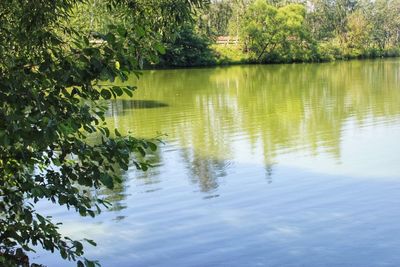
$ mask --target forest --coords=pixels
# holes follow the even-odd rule
[[[330,0],[290,1],[243,0],[222,0],[213,1],[207,10],[202,11],[197,20],[195,31],[199,36],[206,36],[210,38],[209,43],[213,43],[218,35],[238,36],[239,44],[217,45],[211,45],[217,62],[246,62],[269,63],[292,62],[310,62],[329,61],[337,59],[388,57],[399,55],[400,29],[400,2],[396,0],[379,0],[375,1],[363,0]]]
[[[400,55],[400,2],[396,0],[312,0],[308,1],[298,0],[212,0],[208,5],[196,10],[191,16],[191,20],[181,24],[158,36],[153,35],[153,42],[158,42],[162,50],[159,59],[144,60],[143,63],[146,68],[202,66],[247,63],[280,63],[303,62],[319,62],[343,59],[391,57]],[[110,13],[106,6],[107,1],[91,0],[75,9],[75,23],[92,32],[98,31],[111,22],[122,25],[130,22]]]

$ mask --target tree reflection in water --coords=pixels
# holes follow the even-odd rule
[[[133,99],[121,99],[109,102],[108,125],[117,127],[123,132],[132,132],[135,136],[149,138],[153,137],[160,133],[167,133],[166,147],[180,150],[181,161],[185,164],[190,182],[199,187],[199,191],[215,194],[221,180],[227,173],[243,147],[248,147],[253,151],[261,150],[265,167],[266,179],[271,182],[276,158],[284,154],[299,150],[314,156],[325,152],[340,162],[342,133],[351,121],[361,128],[365,125],[377,123],[390,123],[390,118],[396,119],[400,113],[400,91],[395,88],[400,83],[399,60],[386,60],[342,62],[321,64],[301,64],[258,66],[239,66],[210,69],[174,70],[146,71],[139,81],[132,78],[131,83],[139,88]],[[150,182],[160,178],[156,167],[146,173],[137,174],[138,178]],[[163,149],[152,156],[155,163],[163,165]]]

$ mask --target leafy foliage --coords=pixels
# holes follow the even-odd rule
[[[77,27],[79,19],[71,20],[71,14],[79,14],[79,5],[84,4],[78,0],[31,1],[5,0],[0,2],[0,178],[0,264],[11,265],[21,251],[31,251],[38,245],[51,252],[58,251],[63,259],[76,261],[78,266],[95,266],[99,263],[84,258],[83,242],[95,245],[92,240],[73,240],[60,234],[56,223],[49,218],[37,213],[34,204],[43,199],[76,211],[81,215],[93,217],[108,205],[106,201],[94,198],[90,192],[101,187],[111,188],[122,180],[117,169],[127,170],[131,163],[139,169],[146,170],[150,165],[139,157],[131,159],[132,152],[144,155],[148,149],[157,149],[154,141],[139,140],[129,135],[124,137],[116,130],[108,129],[104,119],[106,108],[101,100],[107,100],[126,94],[131,95],[136,88],[132,86],[115,86],[111,83],[116,79],[126,81],[129,73],[138,73],[142,59],[156,59],[158,53],[164,50],[155,37],[164,33],[170,25],[182,23],[190,18],[193,8],[203,5],[202,0],[159,1],[131,0],[102,2],[102,7],[115,11],[110,21],[115,24],[108,26],[102,25],[81,29]],[[87,141],[90,135],[96,135],[98,142]]]
[[[248,50],[254,54],[257,61],[285,61],[288,56],[290,61],[296,60],[296,50],[301,50],[308,47],[303,47],[304,42],[308,44],[307,33],[304,26],[305,16],[305,10],[304,6],[297,4],[291,4],[278,8],[268,4],[263,0],[259,0],[250,5],[242,21],[243,24],[241,36],[245,41],[245,45]],[[270,58],[264,56],[266,55],[276,57]],[[298,53],[300,57],[304,52]]]
[[[160,57],[160,61],[159,66],[168,66],[181,67],[196,66],[211,65],[215,64],[215,55],[214,57],[213,52],[209,47],[209,41],[207,37],[196,34],[193,25],[187,24],[180,28],[175,37],[171,40],[164,42],[165,49],[165,53]]]
[[[216,47],[218,58],[227,59],[217,61],[224,63],[249,62],[258,62],[265,63],[319,61],[354,58],[388,56],[400,56],[400,2],[396,0],[380,0],[376,1],[358,0],[313,0],[304,2],[291,0],[238,0],[232,1],[222,0],[213,2],[210,7],[199,20],[199,31],[209,34],[239,36],[243,51],[242,56],[237,51],[237,47],[226,44],[225,47]],[[229,57],[234,59],[229,61]]]

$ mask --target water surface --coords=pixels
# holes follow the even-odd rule
[[[163,134],[164,145],[149,157],[156,167],[144,173],[136,171],[133,166],[124,175],[124,184],[115,191],[100,191],[114,204],[113,208],[94,219],[80,217],[59,207],[54,207],[47,213],[64,222],[63,232],[77,238],[85,237],[94,239],[99,243],[96,248],[87,247],[88,257],[99,259],[103,266],[273,266],[282,267],[345,266],[358,267],[381,266],[400,266],[400,59],[340,62],[333,63],[255,66],[237,66],[207,69],[145,71],[139,82],[132,77],[131,83],[140,87],[133,99],[125,98],[109,102],[108,125],[140,137],[151,138]],[[36,261],[53,266],[71,266],[52,255],[39,256]]]

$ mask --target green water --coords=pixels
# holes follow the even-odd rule
[[[388,123],[393,119],[397,119],[400,112],[400,91],[399,86],[400,72],[398,59],[385,61],[356,61],[321,64],[281,65],[263,66],[239,66],[211,69],[147,71],[137,84],[139,88],[133,100],[127,99],[113,102],[110,108],[113,117],[108,120],[110,126],[117,127],[125,132],[132,131],[135,135],[149,138],[162,134],[168,134],[163,139],[177,141],[181,147],[190,147],[201,156],[224,159],[232,157],[235,152],[232,147],[235,139],[246,138],[251,147],[262,148],[265,162],[272,161],[281,150],[300,150],[315,153],[321,149],[340,159],[341,133],[347,121],[351,120],[359,126],[381,120]]]
[[[77,217],[58,207],[49,214],[65,222],[62,231],[75,237],[85,236],[96,240],[100,246],[88,251],[89,256],[99,259],[106,266],[353,266],[400,266],[400,227],[398,223],[400,196],[400,59],[388,59],[317,64],[235,66],[214,68],[145,71],[138,82],[133,76],[129,83],[139,87],[133,99],[125,98],[109,102],[108,124],[124,133],[131,132],[136,136],[148,138],[159,136],[165,142],[156,153],[149,156],[155,167],[145,173],[139,172],[132,166],[124,175],[124,184],[112,192],[101,192],[114,204],[114,208],[95,219]],[[51,266],[64,266],[55,256],[41,255],[41,260]]]

